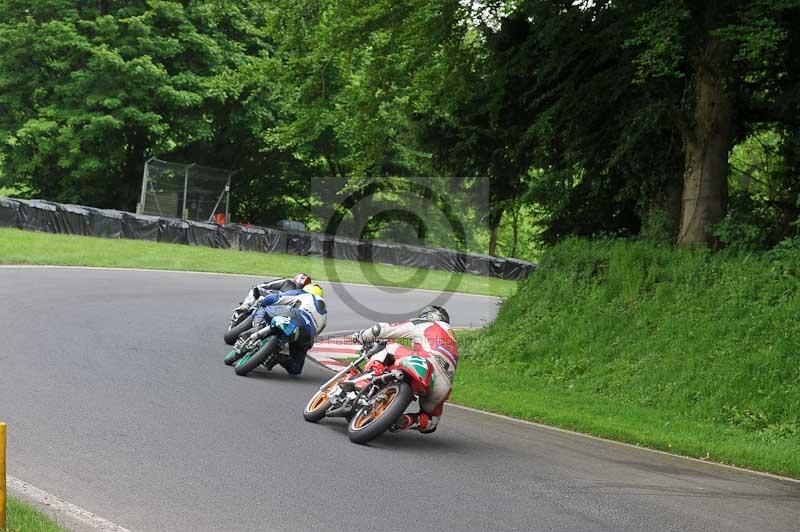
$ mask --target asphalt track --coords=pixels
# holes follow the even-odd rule
[[[655,453],[450,407],[436,433],[427,437],[414,433],[387,434],[367,447],[350,444],[338,419],[314,425],[303,421],[301,407],[328,374],[310,363],[300,380],[289,381],[281,370],[241,379],[220,361],[226,349],[220,337],[232,303],[237,302],[251,280],[241,277],[159,272],[65,269],[0,268],[0,418],[9,424],[8,472],[12,475],[134,531],[409,530],[720,531],[800,531],[800,484]],[[495,314],[495,300],[473,296],[456,296],[447,304],[457,325],[478,325]],[[425,304],[433,295],[420,291],[402,294],[364,286],[350,286],[353,296],[378,303],[381,310]],[[371,320],[342,307],[335,291],[329,290],[330,330],[368,326]]]

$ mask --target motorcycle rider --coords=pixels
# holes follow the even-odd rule
[[[284,278],[257,284],[251,287],[246,298],[240,304],[235,310],[240,312],[245,311],[256,302],[258,298],[254,293],[254,289],[258,289],[258,293],[262,296],[271,292],[277,292],[295,290],[301,290],[306,286],[312,283],[312,279],[306,274],[301,272],[296,274],[293,278]]]
[[[327,310],[322,288],[315,284],[307,284],[303,290],[293,290],[268,295],[260,302],[253,319],[253,327],[250,331],[249,340],[253,341],[269,332],[281,334],[289,345],[291,360],[279,362],[291,377],[298,377],[302,372],[307,352],[312,347],[317,336],[327,325]],[[243,343],[237,343],[237,349],[242,347]],[[248,339],[248,335],[243,335],[242,339]],[[269,319],[269,327],[265,326]]]
[[[324,296],[324,291],[317,283],[309,283],[303,289],[283,291],[266,295],[260,302],[253,319],[253,327],[257,329],[262,328],[266,320],[271,317],[265,308],[275,306],[289,306],[305,310],[310,316],[313,321],[317,334],[321,333],[325,328],[327,323],[327,308]]]
[[[371,356],[364,371],[372,371],[379,375],[383,373],[386,367],[398,360],[407,356],[416,355],[427,359],[434,369],[429,391],[424,397],[420,397],[420,412],[416,414],[403,414],[394,425],[397,430],[412,429],[424,433],[431,433],[435,431],[443,411],[443,405],[449,397],[458,359],[458,351],[453,332],[449,324],[450,319],[446,310],[440,306],[428,305],[419,312],[418,318],[403,322],[389,323],[380,323],[380,333],[375,337],[371,328],[356,333],[352,336],[359,343],[369,342],[379,339],[402,338],[411,338],[413,349],[397,343],[390,343],[381,351]]]

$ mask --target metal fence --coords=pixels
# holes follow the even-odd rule
[[[137,206],[137,213],[165,217],[201,221],[214,221],[225,223],[228,219],[230,186],[231,178],[235,172],[231,170],[214,168],[195,164],[181,164],[152,158],[145,162],[140,200]]]

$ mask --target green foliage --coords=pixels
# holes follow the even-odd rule
[[[37,509],[14,498],[9,498],[7,509],[7,526],[3,532],[65,532],[63,529]]]
[[[230,7],[214,2],[127,1],[80,4],[52,0],[35,4],[13,1],[0,5],[0,45],[6,52],[0,59],[0,148],[7,183],[28,185],[38,196],[65,201],[134,209],[145,157],[212,139],[217,133],[212,110],[229,96],[213,81],[246,61],[252,45],[264,45],[253,15],[264,7],[255,1],[241,7]]]
[[[745,192],[740,192],[732,195],[727,213],[723,220],[713,228],[713,232],[723,245],[733,251],[741,251],[745,252],[764,251],[771,248],[780,241],[781,235],[775,229],[775,217],[772,209],[765,200],[761,200]]]
[[[787,249],[780,255],[754,256],[712,255],[706,252],[678,252],[646,242],[568,240],[546,252],[537,271],[517,293],[502,306],[497,321],[483,330],[465,353],[479,364],[515,369],[536,380],[624,403],[683,413],[691,419],[716,422],[758,432],[774,425],[787,437],[799,437],[788,428],[800,423],[800,367],[796,340],[800,332],[800,248]]]
[[[495,323],[466,335],[462,342],[464,377],[456,376],[455,400],[479,406],[699,456],[709,453],[715,459],[800,475],[800,430],[800,352],[796,343],[800,333],[800,245],[785,243],[769,254],[753,255],[701,252],[677,252],[670,247],[639,241],[569,239],[546,251],[537,270],[501,308]]]
[[[637,18],[636,23],[638,30],[633,36],[625,41],[626,46],[640,47],[642,51],[634,61],[637,68],[636,83],[644,83],[647,78],[670,77],[682,78],[686,76],[681,64],[685,62],[686,46],[686,30],[687,22],[693,15],[682,0],[672,0],[657,3],[651,10],[645,12]]]
[[[798,218],[800,135],[796,118],[800,104],[800,0],[702,3],[680,0],[567,2],[552,0],[477,3],[458,0],[381,0],[367,4],[350,0],[250,0],[246,2],[144,0],[86,3],[47,0],[33,4],[14,0],[0,6],[0,107],[0,183],[49,199],[128,209],[135,205],[144,160],[150,156],[236,169],[232,192],[233,210],[241,221],[269,224],[281,218],[301,219],[314,228],[326,225],[318,207],[329,209],[372,176],[428,176],[432,187],[443,190],[487,186],[484,209],[454,201],[484,250],[531,256],[541,241],[553,243],[569,236],[665,234],[678,222],[687,143],[692,139],[697,73],[714,49],[718,72],[737,110],[725,151],[733,146],[734,184],[748,175],[762,183],[746,189],[753,198],[773,211],[775,232],[782,238],[794,235],[791,224]],[[344,179],[339,197],[320,197],[326,178]],[[395,228],[368,231],[408,240],[410,231]],[[770,163],[755,170],[751,163],[764,154]]]
[[[678,232],[678,228],[674,220],[669,217],[663,210],[657,206],[650,206],[644,213],[642,217],[642,225],[639,237],[661,245],[668,245],[673,244],[676,240]]]

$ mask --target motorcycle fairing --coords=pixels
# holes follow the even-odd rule
[[[427,359],[416,355],[412,355],[401,358],[395,362],[393,366],[402,369],[406,375],[408,375],[411,381],[410,383],[414,392],[419,393],[429,388],[433,374],[433,367]]]

